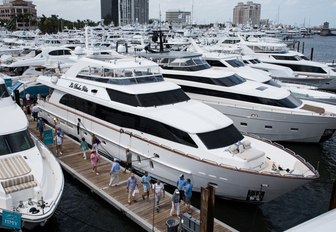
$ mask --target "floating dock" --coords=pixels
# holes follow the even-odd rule
[[[109,185],[110,176],[109,172],[111,168],[112,161],[102,156],[101,157],[98,167],[98,171],[101,175],[96,175],[92,170],[90,160],[83,159],[82,154],[79,147],[79,143],[73,139],[65,135],[63,143],[63,154],[60,156],[56,156],[62,168],[85,185],[107,202],[147,231],[153,231],[162,232],[167,231],[166,221],[170,219],[175,219],[180,220],[175,216],[170,216],[171,202],[171,194],[165,191],[165,198],[161,199],[159,213],[154,210],[154,204],[155,204],[153,192],[151,190],[149,200],[143,200],[141,196],[142,192],[142,186],[140,182],[140,177],[137,176],[140,193],[137,197],[137,201],[129,205],[127,199],[128,195],[126,189],[127,180],[130,174],[129,172],[126,173],[120,172],[120,182],[118,186],[110,187]],[[214,220],[214,231],[219,232],[238,231],[216,219]],[[193,220],[200,221],[200,210],[192,206],[192,211],[191,215]],[[29,118],[30,127],[30,131],[38,137],[39,133],[36,129],[36,123]],[[187,211],[186,206],[181,204],[180,209],[181,215]],[[51,151],[56,154],[55,144],[47,145]]]

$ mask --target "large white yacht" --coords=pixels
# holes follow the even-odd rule
[[[223,71],[223,68],[211,67],[204,59],[201,54],[188,52],[164,52],[162,53],[142,53],[141,55],[159,63],[162,68],[161,72],[166,80],[172,81],[180,85],[185,92],[192,98],[203,102],[215,108],[229,117],[234,121],[236,127],[241,131],[255,134],[273,141],[306,142],[318,142],[323,141],[329,138],[333,135],[336,128],[336,107],[333,105],[305,100],[301,100],[297,98],[287,90],[245,79],[233,72]]]
[[[335,81],[332,80],[336,78],[336,72],[335,68],[331,67],[324,63],[312,61],[308,60],[304,55],[298,52],[290,50],[286,47],[286,44],[277,43],[253,42],[241,40],[239,46],[242,50],[242,54],[247,55],[252,55],[254,56],[263,62],[268,63],[284,66],[289,68],[293,70],[296,75],[295,77],[275,77],[285,81],[294,82],[298,83],[309,84],[315,84],[313,85],[324,87],[324,84],[327,84],[328,89],[335,91],[336,88]]]
[[[54,213],[62,195],[64,184],[64,179],[61,167],[53,155],[44,144],[28,132],[28,121],[25,114],[9,95],[5,86],[4,81],[0,78],[0,107],[1,109],[0,122],[0,216],[3,216],[4,211],[9,211],[17,213],[21,215],[22,227],[30,229],[36,226],[44,224]]]
[[[62,76],[40,76],[37,80],[53,89],[51,96],[44,101],[39,101],[42,117],[49,122],[53,122],[54,117],[60,118],[60,125],[66,133],[79,138],[83,137],[89,142],[93,133],[103,141],[99,147],[100,153],[126,161],[125,151],[128,147],[132,151],[133,167],[140,172],[147,171],[153,177],[175,186],[177,177],[182,173],[193,181],[194,191],[200,191],[201,187],[210,184],[216,186],[216,194],[221,197],[256,202],[266,202],[297,187],[315,179],[319,176],[316,170],[299,156],[278,145],[256,138],[242,135],[234,126],[231,120],[218,111],[202,103],[190,99],[177,84],[165,81],[159,71],[159,66],[155,63],[146,59],[132,58],[113,60],[107,62],[83,58],[72,66]]]

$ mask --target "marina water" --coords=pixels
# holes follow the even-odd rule
[[[254,205],[219,199],[216,199],[215,213],[215,217],[227,224],[240,231],[248,231],[252,232],[257,231],[283,231],[321,214],[328,210],[333,182],[336,176],[336,138],[333,138],[321,144],[313,144],[281,143],[286,147],[291,149],[300,155],[318,169],[320,176],[319,180],[305,185],[270,202],[260,205]],[[131,232],[139,232],[144,230],[100,198],[79,182],[75,180],[72,176],[65,174],[65,189],[60,204],[53,218],[43,227],[35,231],[62,232],[120,231]],[[318,61],[329,62],[336,61],[336,37],[323,37],[316,35],[312,38],[300,39],[301,45],[300,52],[304,41],[304,53],[310,59],[311,48],[314,48],[313,60]],[[199,194],[193,194],[192,203],[199,208]]]

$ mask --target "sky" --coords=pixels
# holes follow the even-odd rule
[[[269,19],[274,22],[301,27],[317,26],[321,25],[325,22],[329,22],[331,27],[336,27],[336,0],[256,0],[252,2],[261,4],[261,19]],[[232,21],[233,13],[233,9],[239,1],[245,3],[248,1],[236,0],[149,0],[149,18],[159,18],[161,13],[161,19],[165,20],[165,12],[168,10],[184,10],[193,12],[193,21],[198,24],[219,23],[223,23],[227,21]],[[57,15],[61,18],[73,21],[78,19],[82,20],[86,19],[90,19],[94,21],[100,21],[101,16],[100,9],[100,0],[30,0],[36,5],[38,17],[44,15],[48,17],[53,14]]]

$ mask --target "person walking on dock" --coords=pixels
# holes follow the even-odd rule
[[[62,143],[63,141],[59,132],[57,132],[54,138],[55,143],[56,147],[56,155],[59,156],[57,155],[62,155]]]
[[[111,168],[110,173],[111,177],[110,179],[109,186],[118,186],[119,184],[119,177],[120,167],[119,160],[115,158],[114,157],[114,161]]]
[[[160,208],[160,200],[165,197],[164,185],[161,183],[159,179],[158,178],[157,183],[154,184],[154,191],[156,203],[156,210],[159,214]]]
[[[43,139],[44,128],[45,126],[43,119],[40,117],[38,120],[36,127],[38,130],[40,134],[40,139]]]
[[[98,163],[99,161],[99,157],[96,152],[94,148],[91,152],[90,157],[92,168],[93,172],[95,172],[97,176],[98,174],[99,176],[99,172],[97,170]]]
[[[36,121],[38,120],[38,114],[40,110],[36,103],[35,103],[33,107],[32,108],[32,112],[33,120]]]
[[[126,150],[126,161],[124,173],[126,173],[127,169],[128,170],[132,171],[132,154],[128,148]]]
[[[188,178],[187,177],[186,185],[184,191],[184,200],[186,204],[187,208],[187,211],[190,215],[191,211],[191,204],[192,190],[193,186],[190,179]]]
[[[179,218],[180,210],[180,193],[178,189],[175,189],[174,194],[173,192],[171,203],[172,201],[172,207],[170,211],[170,216],[174,216],[173,215],[174,210],[176,210],[176,214]]]
[[[80,148],[83,153],[83,158],[86,159],[87,159],[87,154],[86,154],[88,150],[88,146],[87,142],[86,142],[84,137],[83,137],[80,144]]]
[[[92,149],[93,149],[95,150],[97,155],[99,155],[98,146],[101,142],[95,134],[93,134],[92,137]]]
[[[184,174],[181,174],[178,179],[177,182],[177,189],[179,190],[180,194],[180,201],[178,202],[181,202],[181,200],[184,200],[184,190],[186,183],[186,181],[184,177]]]
[[[134,200],[136,203],[136,199],[135,198],[137,194],[138,190],[137,178],[135,177],[133,173],[131,173],[131,174],[127,181],[128,200],[128,204],[131,204]]]
[[[149,176],[147,171],[144,172],[146,173],[142,176],[141,181],[143,188],[143,192],[142,196],[143,200],[145,200],[145,196],[147,196],[147,201],[149,200],[149,196],[150,186],[151,177]]]

